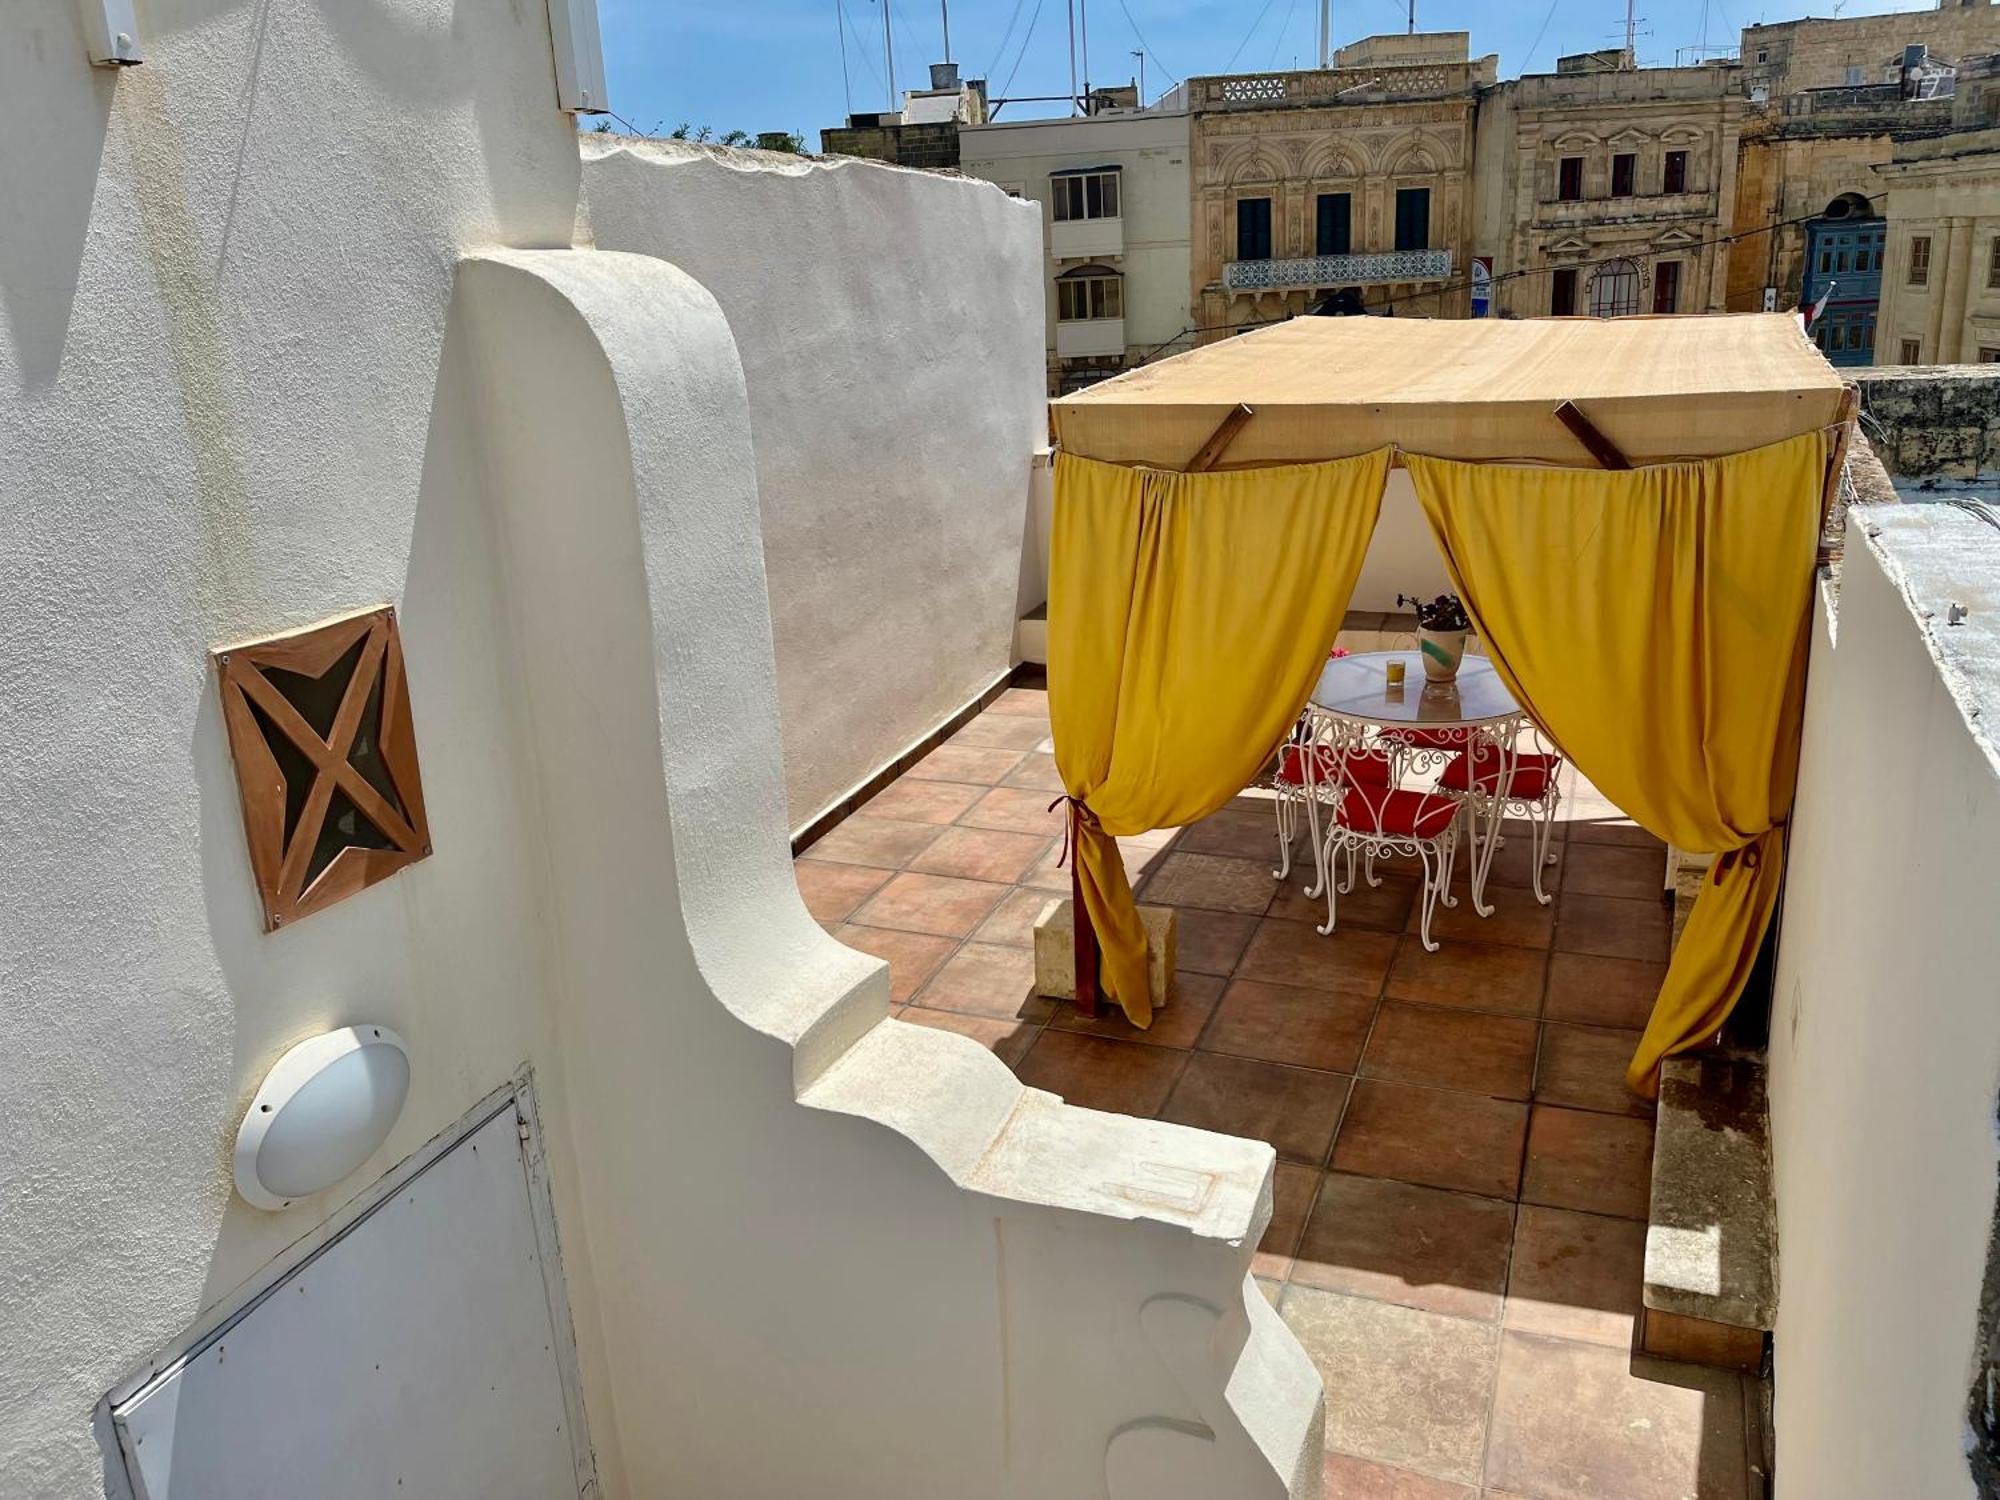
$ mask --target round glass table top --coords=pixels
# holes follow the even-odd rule
[[[1420,651],[1369,651],[1327,661],[1310,699],[1314,708],[1337,717],[1373,724],[1467,727],[1495,722],[1517,714],[1521,711],[1487,657],[1467,654],[1454,681],[1436,684],[1426,679]],[[1392,687],[1387,680],[1387,665],[1394,660],[1404,663],[1404,683]]]

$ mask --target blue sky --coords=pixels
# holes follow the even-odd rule
[[[819,128],[839,123],[846,109],[837,11],[845,11],[848,85],[857,111],[885,108],[881,5],[892,5],[897,88],[916,86],[943,51],[937,0],[598,0],[612,103],[619,114],[645,133],[704,123],[716,131],[799,130],[816,150]],[[1132,50],[1147,46],[1146,90],[1155,95],[1176,76],[1312,64],[1318,0],[1086,0],[1092,82],[1125,82],[1137,72]],[[992,95],[1060,94],[1068,89],[1067,0],[948,0],[953,54],[967,77],[987,76]],[[1557,54],[1618,44],[1625,10],[1616,0],[1489,0],[1483,4],[1418,0],[1420,28],[1470,30],[1474,53],[1499,52],[1501,76],[1552,69]],[[1889,0],[1787,4],[1777,0],[1639,0],[1639,56],[1647,64],[1672,64],[1682,48],[1731,46],[1743,25],[1835,12],[1848,16],[1933,7]],[[1334,0],[1335,42],[1403,27],[1403,0]],[[1018,105],[1002,119],[1060,111],[1053,105]]]

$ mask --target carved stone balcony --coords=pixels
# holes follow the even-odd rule
[[[1234,261],[1224,264],[1222,284],[1229,291],[1333,287],[1372,284],[1438,281],[1448,279],[1453,273],[1453,254],[1448,248],[1364,254]]]

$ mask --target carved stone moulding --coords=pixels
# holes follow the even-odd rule
[[[316,912],[431,854],[431,846],[399,633],[393,608],[383,607],[295,632],[215,651],[225,721],[242,805],[251,864],[268,932]]]

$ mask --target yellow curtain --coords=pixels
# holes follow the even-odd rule
[[[1056,463],[1049,610],[1049,703],[1058,769],[1069,796],[1080,804],[1074,853],[1083,899],[1101,946],[1100,986],[1139,1028],[1151,1024],[1146,942],[1115,838],[1190,823],[1220,808],[1252,780],[1304,706],[1339,628],[1376,521],[1390,454],[1383,451],[1334,462],[1195,475],[1126,467],[1060,454]]]
[[[1716,1032],[1739,998],[1776,904],[1796,770],[1813,573],[1828,439],[1818,432],[1726,458],[1618,472],[1469,464],[1411,456],[1406,461],[1451,577],[1500,674],[1526,709],[1602,792],[1652,833],[1684,849],[1721,856],[1692,913],[1627,1076],[1634,1090],[1653,1094],[1662,1057],[1695,1047]]]

